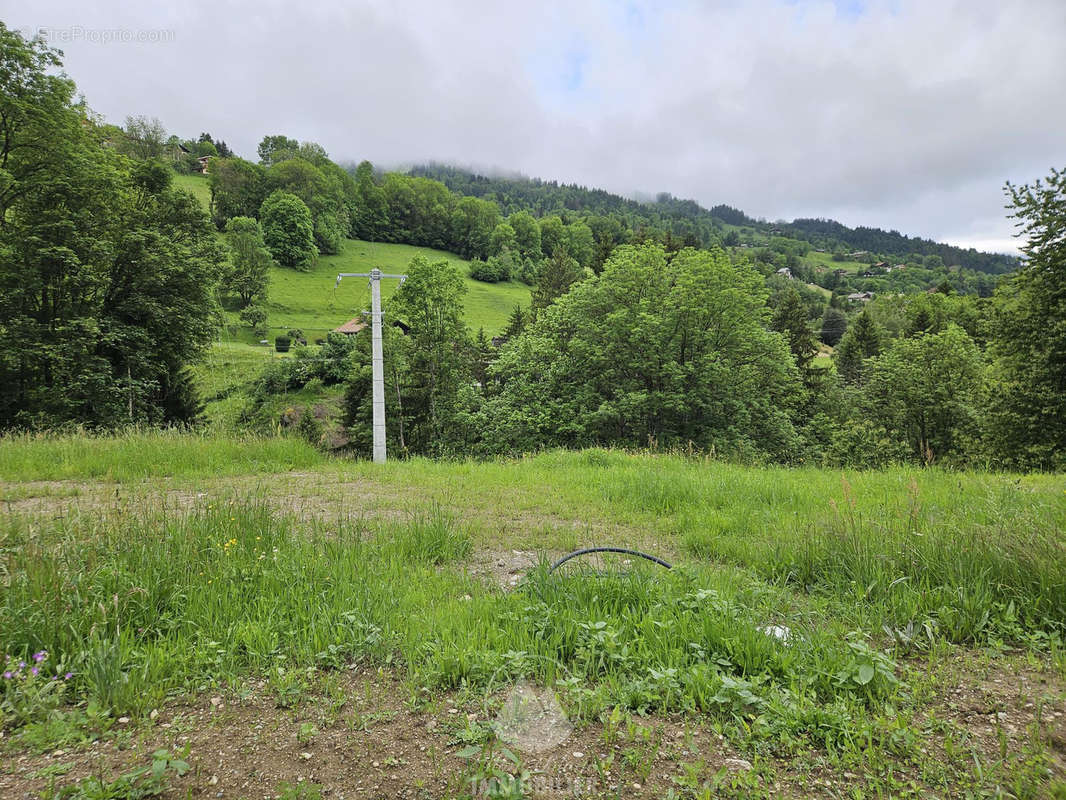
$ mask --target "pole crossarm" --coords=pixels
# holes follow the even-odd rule
[[[365,277],[370,279],[372,306],[371,316],[372,320],[372,394],[373,416],[373,462],[378,463],[386,463],[386,440],[382,336],[381,322],[382,318],[380,290],[380,280],[384,278],[399,280],[402,284],[407,276],[399,274],[387,274],[376,268],[367,273],[339,273],[336,279],[335,290],[339,285],[344,277]]]
[[[407,276],[404,274],[388,274],[375,269],[368,273],[339,273],[337,276],[335,287],[340,285],[342,279],[346,277],[366,277],[375,280],[384,278],[391,279],[399,279],[401,283],[405,281]]]

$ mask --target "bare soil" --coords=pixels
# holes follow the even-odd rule
[[[480,697],[461,702],[448,693],[412,702],[412,691],[396,673],[354,665],[345,671],[323,675],[293,708],[281,708],[265,681],[178,700],[142,719],[115,723],[98,741],[80,747],[37,754],[28,752],[15,737],[0,744],[0,798],[36,798],[49,784],[47,772],[63,772],[54,785],[68,785],[92,773],[109,779],[150,762],[152,752],[163,747],[184,756],[193,769],[173,781],[164,798],[276,798],[286,785],[315,784],[324,798],[416,798],[461,797],[486,788],[476,760],[460,756],[465,728],[489,722],[494,712]],[[860,771],[829,770],[816,750],[786,759],[736,751],[715,730],[711,719],[698,716],[635,716],[643,735],[630,739],[624,727],[596,723],[577,726],[564,742],[542,753],[520,754],[530,796],[659,797],[693,778],[756,786],[770,797],[849,796],[864,786]],[[990,663],[964,653],[952,660],[942,691],[928,708],[929,720],[954,725],[974,740],[987,765],[999,760],[1002,730],[1010,758],[1023,758],[1028,736],[1039,736],[1053,747],[1052,776],[1066,777],[1066,683],[1060,675],[1027,667],[1021,659]],[[497,753],[494,761],[513,775],[519,770]],[[920,787],[920,774],[910,777]]]

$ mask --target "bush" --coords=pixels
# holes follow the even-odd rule
[[[509,251],[505,250],[498,255],[490,257],[486,262],[476,258],[471,262],[470,275],[472,279],[491,283],[504,282],[510,280],[515,271],[514,261]]]
[[[316,447],[322,445],[325,435],[325,431],[322,422],[316,418],[312,407],[308,406],[303,409],[296,429],[300,436],[310,444]]]
[[[279,336],[275,338],[275,347],[277,352],[288,352],[291,344],[291,338],[286,335],[284,336]]]

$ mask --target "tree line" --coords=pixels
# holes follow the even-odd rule
[[[411,277],[395,295],[390,313],[409,324],[409,333],[386,330],[385,367],[389,443],[395,453],[445,456],[518,454],[554,447],[616,446],[690,449],[761,463],[808,464],[877,468],[894,463],[1021,469],[1066,468],[1066,407],[1060,387],[1066,378],[1058,338],[1049,347],[1036,328],[1064,330],[1066,310],[1055,276],[1066,270],[1061,248],[1030,246],[1030,264],[989,300],[946,292],[883,299],[852,313],[827,306],[817,334],[798,291],[786,287],[776,298],[757,268],[716,248],[670,252],[656,241],[616,247],[599,273],[585,272],[528,312],[517,308],[501,345],[469,331],[463,323],[464,282],[454,266],[417,259],[407,268]],[[259,384],[260,394],[297,389],[326,372],[345,387],[345,420],[354,450],[369,452],[372,408],[369,338],[333,336],[321,352],[310,349],[272,367]],[[1056,172],[1054,187],[1013,189],[1016,212],[1039,235],[1050,224],[1038,210],[1066,198],[1066,178]],[[830,364],[818,358],[818,338],[837,346]]]
[[[463,277],[445,262],[414,261],[391,311],[409,323],[408,335],[389,328],[386,345],[390,438],[399,452],[441,455],[519,453],[556,446],[687,447],[751,460],[874,466],[893,460],[1016,468],[1062,468],[1066,444],[1066,172],[1008,191],[1012,212],[1027,240],[1022,268],[1001,282],[992,297],[960,296],[947,284],[934,293],[880,298],[855,310],[769,272],[764,261],[710,240],[716,221],[680,237],[626,202],[596,193],[597,208],[516,207],[517,200],[459,195],[444,183],[421,175],[379,174],[368,162],[343,170],[317,145],[279,136],[264,137],[255,163],[224,154],[208,134],[197,143],[210,150],[211,216],[187,193],[174,189],[172,166],[141,145],[163,138],[133,117],[119,136],[76,97],[74,83],[60,73],[58,52],[0,27],[0,429],[195,421],[200,406],[186,367],[200,356],[220,326],[220,298],[230,296],[248,313],[263,296],[270,264],[303,268],[321,252],[335,252],[345,236],[426,245],[467,255],[487,279],[528,275],[532,286],[530,307],[516,307],[501,344],[463,325]],[[345,385],[345,418],[356,450],[369,435],[369,341],[358,336],[305,349],[272,367],[259,383],[259,394],[290,390],[314,379]],[[704,223],[697,206],[663,196],[657,202]],[[804,244],[786,240],[770,252],[788,260]],[[818,356],[818,337],[836,348],[831,366]],[[548,186],[543,198],[561,190],[576,204],[585,190]]]

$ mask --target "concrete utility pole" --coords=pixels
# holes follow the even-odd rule
[[[373,414],[373,463],[386,463],[386,438],[382,344],[380,280],[384,278],[399,279],[402,285],[407,276],[403,275],[386,274],[376,268],[369,273],[338,273],[335,289],[344,277],[369,277],[372,299],[372,392]]]

